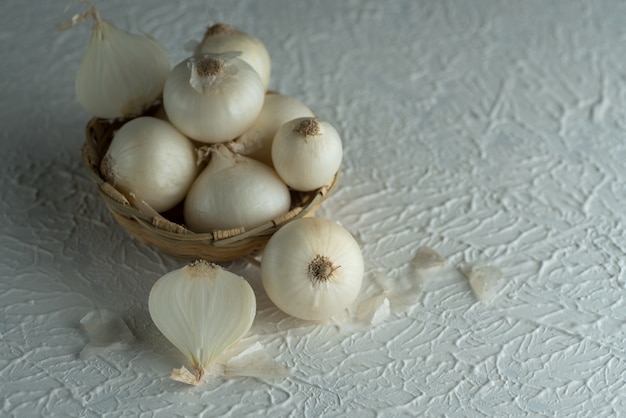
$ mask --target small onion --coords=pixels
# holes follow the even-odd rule
[[[237,57],[236,53],[216,55],[207,54],[186,59],[173,68],[164,84],[163,103],[168,118],[174,126],[190,138],[205,143],[218,143],[233,140],[247,130],[257,118],[262,108],[265,92],[258,74],[245,62]]]
[[[248,63],[259,75],[266,91],[270,81],[271,63],[270,57],[267,49],[263,43],[257,38],[234,27],[226,24],[218,23],[208,28],[200,44],[195,48],[195,54],[199,55],[207,53],[223,53],[231,51],[237,51],[241,53],[240,58]]]
[[[255,159],[269,166],[273,166],[271,154],[272,141],[276,133],[283,124],[297,118],[304,117],[313,117],[314,115],[310,108],[298,99],[287,95],[275,93],[268,93],[266,97],[260,114],[252,126],[236,140],[233,144],[237,152]]]
[[[233,153],[224,145],[217,145],[211,149],[210,160],[205,168],[191,186],[185,201],[184,210],[185,223],[195,232],[210,232],[214,230],[225,230],[239,228],[251,229],[271,220],[287,212],[290,207],[290,194],[287,187],[273,170],[265,165],[250,158]]]
[[[120,191],[127,194],[134,194],[139,201],[143,201],[158,212],[166,211],[182,201],[198,172],[196,161],[197,155],[192,142],[167,122],[151,117],[139,117],[126,123],[116,132],[112,141],[101,162],[100,170],[104,178]]]
[[[338,314],[351,305],[358,295],[362,282],[364,271],[364,262],[359,246],[350,233],[338,224],[324,218],[314,217],[297,219],[281,227],[270,239],[262,255],[261,266],[262,283],[269,297],[276,306],[289,315],[306,320],[324,320]]]
[[[341,139],[334,127],[330,123],[311,117],[294,119],[280,127],[273,140],[272,147],[272,159],[274,167],[285,183],[297,191],[310,191],[318,188],[329,182],[339,169],[343,154]]]

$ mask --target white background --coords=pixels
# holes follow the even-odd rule
[[[103,17],[125,30],[150,33],[166,47],[173,65],[187,55],[184,44],[200,38],[206,26],[221,20],[262,38],[274,60],[271,88],[297,97],[340,130],[345,148],[341,186],[319,213],[341,223],[359,239],[366,261],[366,281],[376,273],[401,281],[413,274],[408,264],[420,246],[429,245],[450,260],[451,269],[427,281],[415,304],[392,315],[385,323],[365,328],[300,323],[279,312],[264,295],[257,268],[238,261],[226,266],[252,282],[260,308],[252,332],[278,362],[293,369],[291,378],[268,382],[248,378],[212,381],[194,389],[169,380],[168,371],[181,365],[172,359],[173,349],[150,322],[146,298],[153,282],[166,272],[185,264],[131,239],[106,210],[79,159],[84,127],[89,117],[74,100],[74,78],[89,37],[90,22],[60,33],[54,25],[85,9],[65,1],[2,2],[0,17],[0,119],[2,148],[0,174],[0,415],[5,416],[418,416],[614,416],[626,414],[626,288],[626,175],[624,170],[626,115],[626,3],[617,0],[495,1],[410,0],[394,1],[133,1],[109,0],[96,3]],[[122,316],[137,338],[126,350],[84,360],[77,358],[88,339],[78,322],[87,312],[104,307]],[[503,270],[505,285],[492,306],[477,302],[456,266],[478,260]]]

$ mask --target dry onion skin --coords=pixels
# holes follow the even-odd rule
[[[198,172],[196,151],[191,141],[167,122],[151,117],[139,117],[126,123],[116,132],[110,145],[101,162],[100,170],[104,179],[126,195],[133,195],[133,200],[143,201],[158,213],[171,209],[183,200]]]
[[[351,305],[359,294],[364,274],[364,264],[362,254],[358,244],[349,232],[336,223],[324,218],[313,217],[297,219],[283,226],[271,237],[263,253],[261,263],[261,273],[263,286],[272,302],[285,313],[300,319],[322,321],[339,314]]]
[[[202,383],[206,377],[206,372],[221,354],[249,332],[256,313],[256,299],[252,289],[246,280],[212,263],[202,260],[198,260],[190,264],[166,274],[156,281],[150,292],[148,303],[150,315],[155,325],[161,332],[191,363],[192,371],[187,370],[184,366],[172,372],[172,379],[194,385]]]
[[[488,305],[492,304],[495,300],[503,285],[502,279],[503,273],[499,268],[487,265],[471,263],[467,263],[460,266],[460,270],[464,276],[468,279],[471,289],[478,300]]]

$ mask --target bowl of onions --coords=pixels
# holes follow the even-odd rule
[[[88,11],[73,18],[68,27],[90,17],[95,21],[87,50],[79,67],[75,85],[78,102],[93,116],[86,126],[82,159],[104,203],[119,224],[138,240],[174,256],[218,262],[244,257],[263,249],[274,233],[287,223],[313,214],[337,187],[342,155],[341,139],[332,125],[316,116],[304,103],[294,97],[267,90],[271,63],[266,48],[257,38],[225,24],[211,26],[191,56],[171,68],[164,48],[149,36],[130,34],[101,19],[93,6]]]

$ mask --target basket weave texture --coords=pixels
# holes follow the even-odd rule
[[[124,121],[114,121],[92,118],[86,126],[86,136],[82,152],[82,158],[91,178],[106,206],[120,225],[139,241],[158,248],[167,254],[186,259],[203,259],[215,262],[224,262],[250,255],[263,249],[271,236],[283,225],[298,218],[312,215],[331,194],[338,184],[339,171],[328,184],[312,192],[291,192],[292,201],[290,211],[278,218],[250,230],[238,229],[213,231],[209,233],[193,233],[182,224],[182,203],[170,211],[160,214],[142,206],[117,190],[102,178],[99,167],[116,131],[123,125]]]

